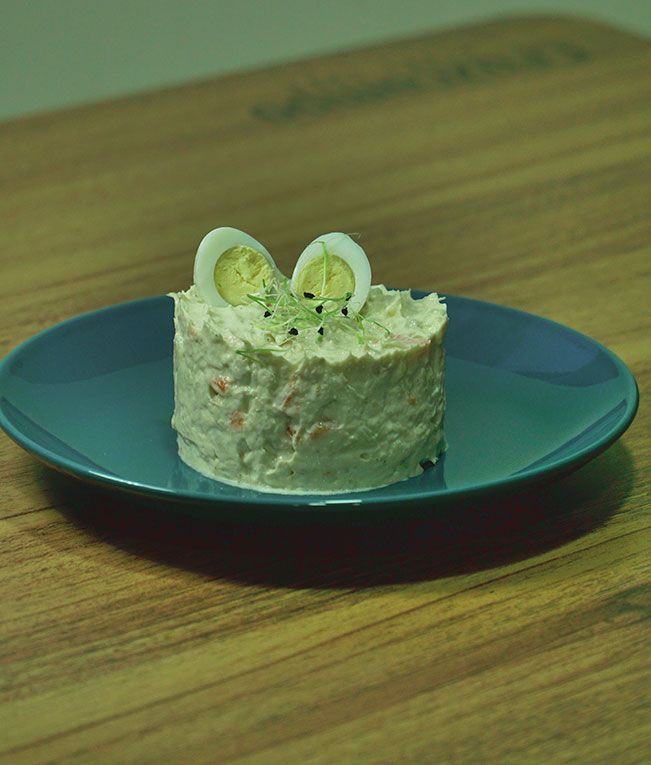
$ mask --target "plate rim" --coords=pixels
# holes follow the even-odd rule
[[[327,507],[329,512],[354,508],[364,505],[391,505],[417,502],[427,499],[434,503],[456,501],[479,494],[492,494],[540,481],[578,468],[604,451],[622,436],[634,419],[639,405],[639,389],[636,378],[620,357],[600,342],[573,328],[551,319],[520,309],[479,299],[448,293],[437,293],[442,299],[451,298],[492,310],[497,309],[541,322],[596,347],[612,361],[628,387],[626,408],[616,423],[596,441],[569,455],[541,466],[526,469],[513,475],[459,488],[404,492],[390,496],[365,496],[365,492],[325,494],[293,494],[273,493],[248,489],[253,495],[237,498],[225,498],[213,497],[191,490],[181,492],[165,487],[132,481],[97,470],[80,466],[72,460],[38,444],[11,423],[0,407],[0,426],[11,439],[30,454],[54,469],[91,484],[110,487],[131,494],[193,504],[221,506],[226,504],[258,507],[264,505],[304,512]],[[41,330],[20,343],[0,359],[0,398],[3,398],[3,382],[12,364],[33,345],[64,327],[109,313],[171,298],[166,294],[135,299],[97,308],[65,319]],[[392,288],[387,289],[408,289],[417,297],[423,297],[433,292],[414,288]],[[222,484],[234,489],[239,487]]]

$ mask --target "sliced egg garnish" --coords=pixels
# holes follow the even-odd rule
[[[366,301],[371,283],[371,268],[364,250],[347,235],[340,232],[332,232],[318,237],[306,247],[300,256],[294,269],[291,281],[292,292],[300,299],[342,301],[342,305],[349,311],[358,312]]]
[[[278,272],[274,261],[267,249],[251,236],[237,229],[229,227],[220,227],[209,232],[200,243],[194,260],[194,282],[200,295],[205,302],[215,306],[240,305],[248,302],[247,295],[251,293],[260,293],[268,285],[277,279]]]

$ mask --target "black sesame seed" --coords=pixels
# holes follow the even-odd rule
[[[324,329],[322,325],[321,327],[318,328],[318,333],[321,335],[325,334],[324,333]]]
[[[348,302],[352,296],[352,293],[348,292],[347,291],[345,298]]]
[[[315,309],[315,310],[317,314],[321,314],[323,310],[323,305],[317,305]]]
[[[349,308],[345,307],[341,309],[341,313],[345,316],[349,315],[348,314],[348,309]]]
[[[271,312],[267,310],[264,312],[264,316],[265,318],[271,316]]]
[[[314,299],[315,295],[313,293],[305,291],[303,294],[306,299]]]
[[[292,328],[289,330],[289,334],[294,335],[298,335],[298,329],[296,328]]]

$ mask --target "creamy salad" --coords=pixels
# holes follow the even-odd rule
[[[443,418],[445,405],[443,339],[448,319],[445,305],[435,293],[416,301],[408,291],[389,291],[382,285],[370,286],[370,273],[349,258],[325,235],[310,245],[316,257],[300,259],[291,281],[280,274],[260,243],[225,241],[227,254],[237,247],[246,248],[223,262],[218,278],[219,257],[210,262],[208,288],[195,261],[195,284],[186,291],[172,294],[175,304],[174,370],[175,408],[172,423],[178,434],[179,455],[187,464],[209,477],[243,487],[283,493],[330,493],[375,488],[420,474],[423,462],[434,462],[444,447]]]

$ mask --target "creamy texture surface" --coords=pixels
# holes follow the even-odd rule
[[[207,305],[193,289],[172,295],[175,301],[174,377],[175,407],[172,423],[178,434],[179,455],[188,465],[217,480],[261,490],[287,493],[338,492],[378,487],[420,474],[422,461],[435,461],[443,447],[444,379],[443,337],[447,323],[446,307],[435,294],[414,301],[408,291],[389,291],[382,285],[374,285],[363,309],[363,339],[346,316],[328,326],[322,338],[312,327],[296,335],[272,331],[265,324],[262,307],[256,304],[218,307]]]

